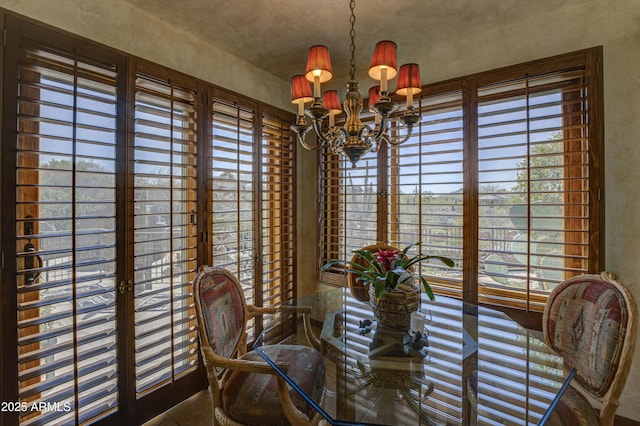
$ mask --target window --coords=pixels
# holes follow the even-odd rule
[[[351,168],[351,163],[335,155],[325,152],[321,163],[322,183],[322,203],[325,207],[321,235],[323,250],[326,259],[351,259],[352,251],[374,243],[378,241],[377,232],[379,199],[377,157],[375,153],[369,152],[362,157],[357,168]],[[326,282],[339,282],[342,278],[342,271],[337,267],[322,275],[322,280]]]
[[[191,283],[199,265],[210,264],[227,267],[241,278],[250,304],[278,303],[294,295],[293,283],[295,258],[293,143],[287,127],[295,116],[237,95],[214,98],[209,94],[224,92],[200,80],[7,15],[3,82],[2,199],[8,208],[3,211],[2,245],[4,284],[2,288],[2,376],[2,399],[27,404],[29,410],[2,414],[8,423],[25,425],[110,423],[139,425],[203,388],[206,382],[200,363]],[[264,318],[256,318],[250,333],[260,332]]]
[[[211,193],[212,207],[212,266],[226,268],[236,275],[243,286],[247,303],[255,304],[255,294],[256,220],[255,208],[256,198],[256,184],[255,177],[257,173],[255,162],[256,150],[254,140],[254,113],[251,107],[244,107],[235,102],[215,97],[212,108]]]
[[[294,145],[289,129],[289,122],[281,118],[278,112],[267,110],[228,93],[216,90],[213,96],[211,154],[212,265],[227,268],[238,276],[245,292],[247,303],[262,306],[277,304],[294,296],[294,241],[295,237],[294,220]],[[249,341],[261,330],[261,324],[250,323]]]
[[[139,397],[155,387],[175,380],[196,367],[198,355],[195,311],[191,295],[191,286],[197,267],[196,197],[197,185],[197,97],[193,90],[183,88],[167,81],[161,81],[139,73],[136,79],[134,157],[134,271],[136,379],[136,392]]]
[[[384,147],[376,154],[368,154],[354,170],[325,153],[322,163],[322,184],[323,261],[338,258],[350,258],[351,251],[375,240],[402,247],[420,240],[423,252],[448,256],[456,260],[456,267],[451,269],[429,264],[421,264],[421,270],[439,291],[463,296],[466,300],[540,311],[551,288],[570,276],[602,270],[602,201],[599,197],[602,178],[601,76],[597,71],[601,48],[587,50],[423,87],[422,97],[417,101],[422,117],[411,138],[399,147]],[[344,271],[335,269],[321,275],[324,282],[341,282]],[[367,200],[365,193],[377,192],[378,203]],[[402,132],[392,120],[391,132]],[[372,223],[372,209],[377,212]]]
[[[118,411],[118,395],[116,337],[116,115],[117,107],[116,66],[25,44],[22,48],[19,65],[18,127],[16,151],[16,200],[15,247],[17,266],[16,280],[18,397],[14,400],[33,404],[59,402],[61,411],[33,410],[21,413],[21,422],[35,424],[80,423]]]
[[[280,303],[295,296],[293,285],[295,277],[294,264],[294,243],[296,234],[294,224],[295,187],[294,152],[293,148],[295,141],[289,129],[289,123],[285,121],[276,112],[263,112],[262,120],[261,173],[261,230],[262,242],[261,246],[263,291],[260,305],[266,306]]]
[[[387,239],[393,246],[400,247],[420,241],[422,251],[449,257],[456,260],[456,267],[452,269],[424,262],[420,263],[420,272],[430,280],[439,279],[442,283],[446,282],[450,288],[461,288],[461,273],[465,260],[462,255],[463,243],[463,180],[464,161],[462,92],[455,91],[423,98],[419,102],[422,117],[410,140],[389,150],[388,192]]]
[[[509,299],[528,300],[536,310],[543,309],[546,294],[559,282],[575,274],[588,272],[590,201],[590,181],[591,171],[588,154],[592,150],[588,128],[591,116],[584,71],[565,70],[536,76],[528,76],[513,81],[485,84],[478,89],[478,207],[479,259],[478,274],[479,292],[482,299],[491,300],[510,294]]]

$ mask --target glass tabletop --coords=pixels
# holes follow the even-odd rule
[[[483,307],[466,304],[460,300],[438,295],[435,302],[423,298],[419,311],[412,316],[412,328],[406,332],[390,332],[377,327],[370,305],[351,297],[347,289],[336,289],[294,300],[283,306],[282,313],[271,319],[253,347],[293,387],[332,424],[410,425],[450,425],[503,424],[536,425],[569,378],[562,366],[562,359],[543,343],[541,333],[524,329],[502,312]],[[280,368],[261,347],[281,343],[312,346],[323,353],[325,364],[325,392],[315,400],[304,393],[288,375],[285,368]],[[301,321],[303,311],[308,321]]]

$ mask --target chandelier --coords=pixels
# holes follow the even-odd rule
[[[396,52],[398,47],[393,41],[385,40],[377,43],[367,75],[380,83],[369,90],[368,109],[375,114],[374,127],[363,124],[360,115],[363,109],[363,99],[358,90],[358,82],[355,78],[355,0],[350,1],[350,15],[350,78],[347,86],[348,90],[343,105],[346,118],[343,127],[335,126],[335,115],[342,112],[337,90],[328,90],[321,94],[320,85],[332,79],[332,71],[328,47],[321,44],[310,47],[307,59],[306,74],[291,77],[291,89],[292,103],[297,105],[298,109],[296,122],[291,128],[297,136],[298,140],[305,149],[312,150],[326,146],[332,152],[350,160],[354,169],[358,160],[369,151],[376,152],[383,141],[393,145],[399,145],[410,138],[413,127],[420,119],[420,114],[413,109],[413,95],[421,92],[419,68],[415,63],[401,65],[398,74]],[[408,131],[403,137],[394,137],[388,134],[387,130],[390,114],[399,107],[389,97],[388,82],[397,76],[398,80],[395,93],[406,97],[406,111],[398,118]],[[315,145],[307,144],[306,137],[312,128],[317,138]],[[311,119],[311,124],[307,123],[304,112]],[[312,103],[305,111],[305,103]],[[310,86],[309,82],[313,82],[313,94]]]

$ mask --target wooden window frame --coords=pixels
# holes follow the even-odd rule
[[[116,166],[116,226],[118,233],[116,248],[118,281],[126,288],[127,279],[134,276],[132,236],[122,237],[133,233],[133,158],[135,77],[138,72],[163,81],[171,81],[179,86],[192,88],[198,95],[197,126],[196,180],[197,204],[193,220],[197,226],[197,245],[195,251],[191,251],[199,264],[209,263],[210,245],[208,239],[211,234],[210,213],[208,206],[207,158],[209,137],[205,130],[211,126],[206,108],[208,91],[223,90],[215,85],[51,27],[42,25],[0,9],[0,29],[5,30],[6,42],[0,46],[0,57],[3,62],[2,111],[3,134],[2,199],[11,206],[16,205],[17,159],[18,70],[20,45],[24,39],[40,46],[90,59],[96,57],[101,62],[110,61],[118,67],[117,86],[116,133],[118,162]],[[118,326],[118,400],[120,408],[113,419],[116,423],[139,424],[151,418],[206,386],[205,372],[200,362],[195,374],[173,380],[169,386],[164,385],[136,400],[135,392],[135,369],[133,351],[133,300],[124,301],[130,293],[125,290],[122,294],[117,290],[116,314],[118,318],[126,318],[127,328]],[[2,282],[2,295],[3,304],[1,314],[4,327],[0,332],[1,352],[0,393],[3,401],[19,401],[18,376],[19,372],[17,347],[18,295],[15,276],[23,269],[16,245],[18,216],[15,207],[2,210],[2,253],[3,257]],[[286,225],[294,240],[290,241],[286,252],[291,256],[286,286],[283,286],[283,299],[295,296],[294,280],[295,250],[295,195],[292,195],[288,218],[279,218]],[[259,117],[268,114],[281,120],[283,125],[294,122],[296,115],[242,95],[232,94],[243,102],[254,104]],[[7,422],[18,423],[18,412],[3,417]],[[252,139],[258,144],[263,135],[257,130]],[[257,172],[252,178],[258,186],[260,176]],[[295,187],[295,173],[290,184]],[[263,302],[268,303],[270,298],[264,298]]]
[[[603,139],[604,132],[603,103],[602,46],[592,48],[532,61],[424,86],[421,94],[422,98],[458,90],[462,91],[464,158],[463,213],[463,239],[462,286],[455,292],[448,285],[440,286],[436,279],[435,285],[439,291],[461,297],[467,302],[475,304],[482,303],[503,307],[517,312],[522,309],[536,317],[546,297],[536,299],[537,306],[532,306],[528,298],[525,306],[509,302],[509,291],[504,291],[498,296],[506,296],[503,300],[479,297],[478,270],[479,259],[478,236],[479,205],[478,170],[478,98],[479,88],[499,82],[516,80],[529,75],[544,75],[565,70],[581,70],[585,80],[584,87],[588,97],[588,122],[585,126],[588,137],[587,165],[588,169],[588,214],[588,248],[586,272],[597,273],[604,269],[604,162]],[[337,215],[334,208],[338,193],[326,191],[338,186],[340,167],[337,163],[330,165],[330,157],[321,157],[319,170],[321,186],[321,194],[319,202],[320,231],[331,229],[330,221]],[[378,241],[390,242],[393,229],[389,229],[388,212],[395,211],[388,198],[378,207]],[[325,250],[329,246],[334,247],[339,242],[335,234],[325,235],[320,233],[318,237],[320,252],[320,265],[344,251],[341,247]],[[384,196],[389,194],[387,150],[383,146],[378,153],[378,192]],[[321,282],[332,285],[345,285],[344,273],[334,269],[334,274],[320,273]],[[331,178],[325,178],[326,170],[331,170]]]

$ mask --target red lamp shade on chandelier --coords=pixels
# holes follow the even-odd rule
[[[304,105],[305,103],[313,101],[312,91],[309,83],[304,75],[296,75],[291,78],[291,102],[298,105],[298,115],[304,115]]]
[[[335,115],[336,115],[342,112],[342,110],[337,90],[328,90],[324,92],[322,97],[323,107],[329,110],[329,125],[334,127],[335,121]]]
[[[394,78],[397,73],[397,46],[395,42],[386,40],[377,43],[373,54],[368,73],[369,76],[373,79],[381,82],[381,91],[386,92],[387,90],[387,81]]]
[[[396,94],[407,97],[407,106],[413,105],[413,95],[421,93],[421,84],[419,68],[418,64],[412,63],[401,65],[396,90]]]
[[[319,98],[320,96],[320,84],[329,81],[332,77],[332,70],[329,51],[326,45],[315,45],[310,47],[307,58],[306,73],[306,79],[314,83],[314,97]]]
[[[342,111],[337,90],[328,90],[324,92],[322,99],[323,99],[323,106],[331,111],[338,113]]]
[[[371,109],[378,101],[380,97],[380,86],[377,85],[372,87],[369,90],[368,107]]]

